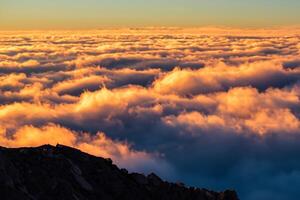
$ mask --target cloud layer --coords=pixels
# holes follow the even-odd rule
[[[213,29],[199,34],[199,30],[186,33],[182,30],[155,30],[130,30],[127,35],[117,31],[111,34],[107,31],[83,32],[0,32],[0,145],[12,147],[62,143],[99,156],[110,157],[120,166],[147,173],[153,171],[170,180],[181,180],[191,185],[215,189],[236,188],[243,200],[291,199],[300,194],[298,190],[300,183],[300,161],[298,157],[300,150],[300,44],[300,37],[291,30],[263,30],[238,32],[232,29],[233,36],[227,36],[228,30]]]

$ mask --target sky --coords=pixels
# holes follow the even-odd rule
[[[222,0],[150,0],[115,0],[113,1],[107,0],[6,0],[0,0],[0,29],[14,29],[92,29],[106,27],[115,27],[158,26],[213,26],[246,27],[262,27],[299,25],[300,13],[298,12],[300,5],[299,0]]]

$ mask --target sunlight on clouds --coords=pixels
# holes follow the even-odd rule
[[[141,30],[125,29],[89,31],[19,32],[0,32],[0,145],[13,147],[60,143],[74,147],[97,156],[111,157],[119,166],[148,173],[154,171],[172,180],[179,178],[191,185],[204,185],[218,189],[233,187],[241,190],[242,196],[250,196],[261,190],[268,192],[273,186],[268,180],[280,180],[282,172],[298,183],[291,171],[300,172],[300,163],[296,152],[300,152],[299,144],[300,132],[300,55],[298,29],[246,30],[213,28],[201,29],[167,29],[150,28]],[[256,174],[261,184],[244,175],[244,169],[251,174]],[[249,191],[241,187],[241,182],[249,184]],[[261,171],[261,165],[267,165],[270,169],[266,171]],[[281,191],[276,192],[279,194],[288,195]]]
[[[81,150],[94,155],[99,156],[106,158],[112,158],[117,164],[128,167],[130,169],[134,169],[138,167],[142,166],[146,163],[151,166],[158,171],[163,170],[164,167],[168,167],[166,162],[162,161],[162,167],[157,167],[159,161],[157,155],[153,154],[152,155],[145,152],[140,151],[135,151],[131,149],[130,145],[124,142],[114,141],[106,137],[104,133],[97,133],[96,135],[92,136],[86,133],[78,133],[65,128],[58,125],[53,124],[49,124],[41,127],[36,127],[29,125],[21,127],[14,133],[8,138],[6,134],[5,129],[0,128],[0,145],[8,147],[22,147],[27,146],[34,147],[46,144],[56,145],[59,144],[67,145]]]

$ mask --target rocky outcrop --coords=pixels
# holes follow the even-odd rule
[[[14,149],[0,148],[0,188],[1,200],[69,200],[161,200],[237,200],[238,198],[234,191],[215,192],[203,189],[189,188],[180,183],[169,183],[162,180],[154,174],[146,175],[135,173],[129,173],[124,169],[119,169],[111,160],[93,156],[72,148],[60,145],[55,146],[45,145],[44,146],[33,148],[20,148]]]

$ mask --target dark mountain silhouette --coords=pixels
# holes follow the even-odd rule
[[[82,152],[76,149],[61,145],[53,146],[46,145],[34,148],[6,148],[0,147],[0,200],[56,200],[120,200],[237,200],[238,198],[234,191],[215,192],[204,189],[190,188],[186,187],[182,184],[169,183],[162,180],[154,174],[146,176],[136,173],[129,173],[124,169],[119,169],[111,160],[93,156]]]

